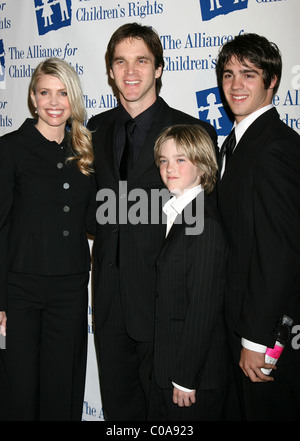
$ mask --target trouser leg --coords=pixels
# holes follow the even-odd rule
[[[145,421],[147,418],[147,410],[151,368],[152,368],[153,352],[152,342],[138,342],[129,337],[126,331],[122,315],[120,303],[115,307],[113,314],[107,322],[107,326],[98,330],[96,329],[99,357],[100,382],[101,386],[101,397],[106,420],[123,421]]]
[[[81,420],[85,379],[87,340],[87,288],[88,274],[62,277],[46,277],[26,275],[10,274],[7,334],[7,369],[9,376],[10,420]]]

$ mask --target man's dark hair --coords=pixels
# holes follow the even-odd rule
[[[109,66],[112,69],[113,64],[115,49],[116,45],[124,40],[128,38],[133,38],[142,39],[145,43],[150,51],[153,55],[155,60],[155,67],[156,69],[161,66],[163,70],[164,65],[163,52],[162,44],[158,35],[154,29],[148,26],[144,26],[137,23],[129,23],[123,25],[116,30],[113,34],[108,44],[107,51]],[[156,90],[158,95],[162,85],[161,77],[156,79]]]
[[[282,70],[282,63],[281,54],[276,44],[268,41],[265,37],[252,33],[238,35],[232,40],[224,44],[219,53],[216,68],[217,80],[220,87],[222,84],[222,79],[225,65],[234,57],[241,63],[246,64],[248,60],[258,68],[263,70],[263,79],[265,88],[268,89],[273,78],[277,76],[277,82],[273,90],[273,95],[275,95],[278,89],[280,83]]]

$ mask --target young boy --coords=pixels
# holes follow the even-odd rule
[[[156,309],[155,316],[154,370],[151,383],[150,406],[149,420],[176,421],[219,420],[223,418],[228,379],[227,347],[222,313],[225,276],[226,246],[224,237],[214,205],[211,193],[215,185],[217,168],[213,145],[207,133],[200,127],[192,125],[177,125],[166,129],[157,140],[154,148],[155,160],[159,168],[162,179],[173,196],[162,208],[167,215],[166,237],[157,260]],[[194,234],[193,229],[204,215],[204,231]],[[204,207],[198,200],[204,196]]]

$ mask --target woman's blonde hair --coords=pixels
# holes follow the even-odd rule
[[[154,148],[154,156],[155,162],[158,167],[160,166],[160,160],[162,144],[169,139],[173,139],[179,152],[186,156],[203,174],[201,180],[201,184],[206,193],[210,193],[213,189],[215,185],[217,177],[217,172],[218,168],[216,158],[214,145],[208,133],[199,125],[174,125],[164,130],[157,139]]]
[[[89,175],[93,170],[92,166],[94,158],[92,144],[92,136],[90,131],[86,128],[84,124],[86,117],[86,113],[84,105],[82,89],[79,78],[76,72],[70,64],[63,60],[58,58],[48,58],[40,63],[36,68],[32,76],[29,88],[29,93],[36,93],[36,86],[39,79],[42,75],[49,75],[57,77],[65,87],[66,89],[72,115],[69,122],[71,126],[70,132],[71,136],[71,147],[73,155],[67,159],[69,161],[76,160],[80,171],[85,175]]]

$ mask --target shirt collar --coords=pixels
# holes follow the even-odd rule
[[[242,120],[239,124],[234,123],[235,132],[236,140],[236,144],[239,144],[238,143],[245,132],[252,123],[261,115],[273,107],[273,103],[263,107],[254,112],[247,117]]]
[[[175,210],[176,214],[181,214],[182,211],[203,189],[201,185],[199,185],[187,190],[184,193],[178,197],[173,196],[170,200],[166,202],[163,208],[164,213],[168,216],[169,213]]]
[[[153,117],[157,112],[161,105],[162,101],[160,97],[157,97],[157,98],[153,104],[141,113],[134,118],[138,126],[140,125],[147,124],[148,119],[152,122]],[[120,117],[121,123],[125,123],[127,120],[132,119],[130,115],[123,106],[122,104],[119,105]]]

